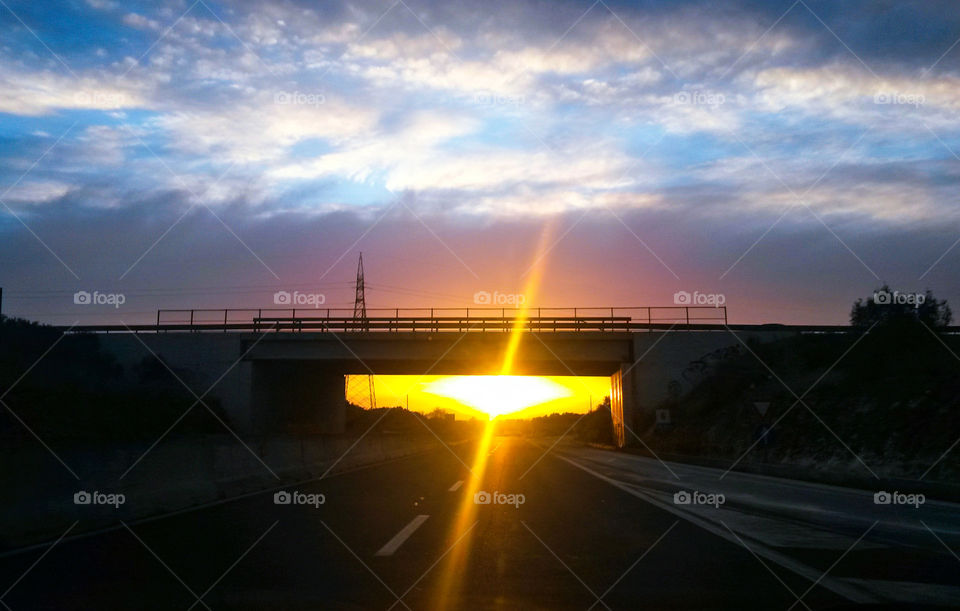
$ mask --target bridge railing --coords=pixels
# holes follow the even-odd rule
[[[431,332],[454,331],[507,332],[515,330],[539,332],[626,331],[661,328],[687,328],[728,324],[726,307],[698,306],[646,306],[636,307],[536,308],[477,307],[465,308],[369,308],[365,319],[354,318],[352,309],[316,308],[194,309],[158,310],[155,331],[281,331],[292,332],[315,331],[342,332]]]

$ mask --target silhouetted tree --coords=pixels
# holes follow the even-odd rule
[[[875,324],[890,325],[919,321],[932,328],[939,328],[948,326],[952,320],[952,312],[946,300],[937,300],[929,289],[924,294],[905,294],[893,290],[885,284],[864,300],[859,297],[852,307],[850,315],[850,325],[857,327],[870,327]]]

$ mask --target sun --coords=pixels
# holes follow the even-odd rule
[[[574,394],[572,390],[548,378],[525,376],[497,375],[487,376],[455,376],[447,377],[428,383],[424,388],[424,392],[449,398],[488,415],[492,418],[521,411],[532,406],[558,399],[570,397]]]

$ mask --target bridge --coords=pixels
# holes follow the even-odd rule
[[[500,373],[511,338],[518,334],[511,375],[610,376],[615,440],[621,446],[628,442],[628,429],[641,411],[649,410],[666,396],[668,382],[679,379],[689,363],[717,350],[751,338],[767,341],[798,333],[834,333],[849,330],[838,326],[729,325],[725,307],[668,306],[624,308],[444,308],[369,310],[367,318],[355,319],[351,311],[330,309],[288,309],[159,310],[154,324],[126,325],[94,325],[70,328],[69,333],[97,333],[103,348],[127,368],[156,355],[200,394],[209,387],[209,396],[216,397],[238,429],[251,433],[302,432],[342,432],[345,418],[344,375],[472,375]]]

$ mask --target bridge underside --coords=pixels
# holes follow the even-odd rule
[[[339,335],[320,333],[305,334],[284,334],[259,340],[247,340],[245,360],[252,364],[251,406],[257,428],[272,432],[292,430],[328,432],[342,431],[344,423],[343,375],[352,374],[401,375],[494,375],[504,373],[503,364],[510,345],[510,333],[399,333],[386,336],[381,333]],[[615,439],[622,445],[624,440],[624,421],[632,416],[632,393],[622,391],[623,380],[630,377],[621,375],[632,361],[632,341],[629,333],[568,333],[561,335],[524,333],[517,341],[508,374],[513,375],[553,376],[611,376]]]

